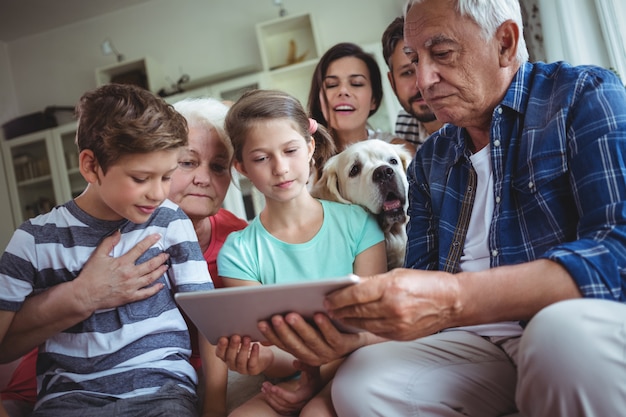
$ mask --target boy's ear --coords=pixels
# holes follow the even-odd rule
[[[96,183],[98,180],[98,172],[99,165],[92,150],[87,149],[80,152],[79,157],[79,170],[81,174],[85,179],[89,183]]]

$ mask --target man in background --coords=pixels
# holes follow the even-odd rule
[[[439,122],[432,111],[425,102],[417,86],[417,76],[415,68],[404,52],[404,17],[400,16],[393,20],[383,33],[382,40],[383,55],[389,69],[387,75],[392,88],[402,107],[398,114],[395,127],[395,134],[407,148],[414,153],[430,134],[442,127],[443,123]]]

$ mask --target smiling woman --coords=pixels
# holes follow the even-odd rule
[[[368,128],[368,118],[376,113],[382,101],[383,93],[380,70],[374,57],[355,44],[349,43],[339,43],[330,48],[321,58],[314,72],[309,95],[308,106],[310,115],[328,129],[332,135],[338,151],[342,151],[349,144],[372,138],[376,138],[389,141],[393,138],[391,134],[376,132]]]

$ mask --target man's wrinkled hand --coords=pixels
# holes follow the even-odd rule
[[[435,333],[454,324],[454,318],[458,314],[459,284],[455,275],[438,271],[421,271],[409,269],[395,269],[384,274],[371,277],[362,277],[358,284],[336,291],[328,295],[325,304],[331,317],[348,325],[358,327],[384,338],[396,340],[411,340]]]

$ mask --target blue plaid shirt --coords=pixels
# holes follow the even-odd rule
[[[626,302],[626,90],[616,75],[602,68],[587,66],[573,67],[565,63],[525,63],[518,71],[503,100],[493,111],[490,139],[495,205],[489,233],[490,266],[494,267],[521,263],[543,258],[558,262],[568,270],[585,297],[604,298]],[[460,254],[464,239],[463,200],[471,190],[472,171],[465,129],[447,125],[422,146],[408,169],[410,199],[406,266],[410,268],[458,271]]]

